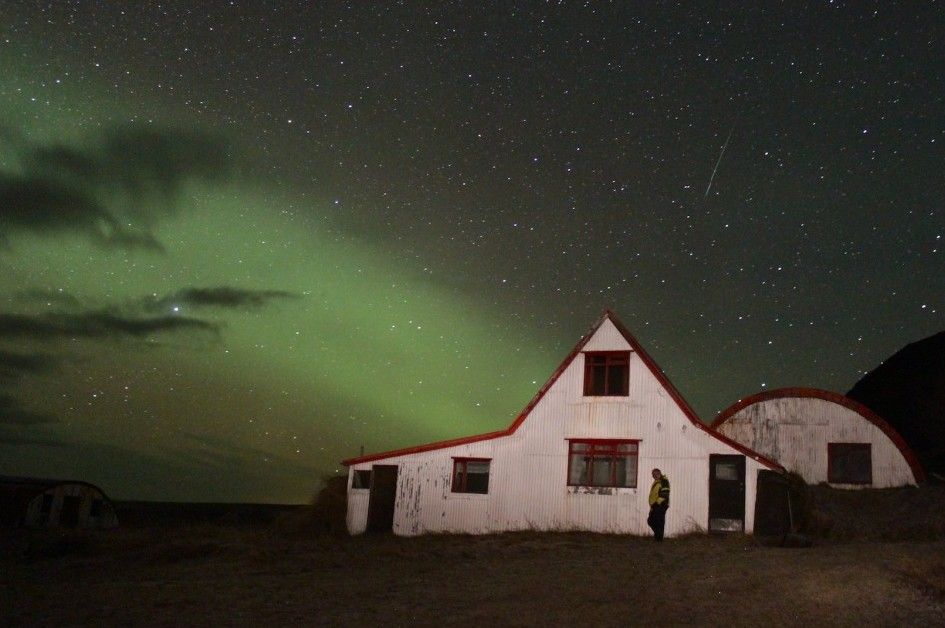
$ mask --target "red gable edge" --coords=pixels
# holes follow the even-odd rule
[[[713,429],[717,429],[724,423],[742,409],[759,402],[775,399],[791,397],[813,398],[820,399],[841,405],[859,414],[865,419],[880,429],[898,448],[911,468],[917,483],[925,482],[926,478],[923,468],[912,450],[899,433],[882,418],[866,406],[841,394],[826,390],[802,387],[788,387],[761,392],[742,399],[720,413],[713,421],[711,425]]]
[[[640,357],[660,383],[670,394],[679,407],[694,425],[725,444],[747,455],[773,469],[784,470],[781,465],[716,432],[702,422],[674,386],[611,310],[605,310],[603,314],[587,333],[582,337],[568,355],[508,428],[502,430],[383,452],[343,460],[342,464],[346,466],[477,442],[503,437],[513,434],[524,421],[532,410],[566,369],[608,317],[631,347]]]
[[[688,403],[660,368],[613,312],[608,309],[605,313],[605,318],[609,316],[612,322],[628,343],[639,356],[659,382],[670,394],[678,406],[694,426],[727,445],[763,464],[774,470],[785,471],[782,465],[719,433],[702,422]]]

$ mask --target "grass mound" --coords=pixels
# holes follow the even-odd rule
[[[836,489],[825,485],[807,486],[802,492],[803,500],[799,515],[800,531],[815,538],[836,541],[932,541],[945,539],[945,486],[906,487],[885,489],[853,490]]]

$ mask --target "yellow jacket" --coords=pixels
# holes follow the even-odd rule
[[[664,475],[654,481],[651,487],[648,500],[651,507],[655,505],[664,505],[668,506],[669,502],[670,486],[668,478]]]

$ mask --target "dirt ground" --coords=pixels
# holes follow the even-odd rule
[[[127,527],[99,533],[5,531],[0,538],[0,623],[15,626],[76,625],[474,625],[709,625],[945,625],[945,540],[824,543],[807,548],[792,549],[763,546],[746,536],[693,536],[656,543],[649,539],[573,533],[512,533],[485,537],[445,536],[415,538],[315,536],[279,523],[206,523]]]

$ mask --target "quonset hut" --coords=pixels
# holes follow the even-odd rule
[[[658,467],[669,477],[672,489],[666,524],[666,536],[701,530],[753,531],[758,471],[783,470],[778,464],[705,426],[665,375],[613,313],[605,312],[508,428],[499,431],[349,459],[347,527],[351,534],[387,530],[403,536],[445,532],[478,534],[517,530],[580,530],[646,535],[651,468]]]
[[[0,476],[0,526],[95,528],[115,527],[118,523],[112,503],[100,488],[86,482]]]
[[[784,388],[760,393],[741,400],[719,414],[712,424],[715,430],[781,464],[790,471],[796,472],[808,483],[824,483],[843,488],[882,488],[916,484],[924,480],[923,470],[914,454],[897,432],[880,417],[862,404],[836,393],[810,388]]]

